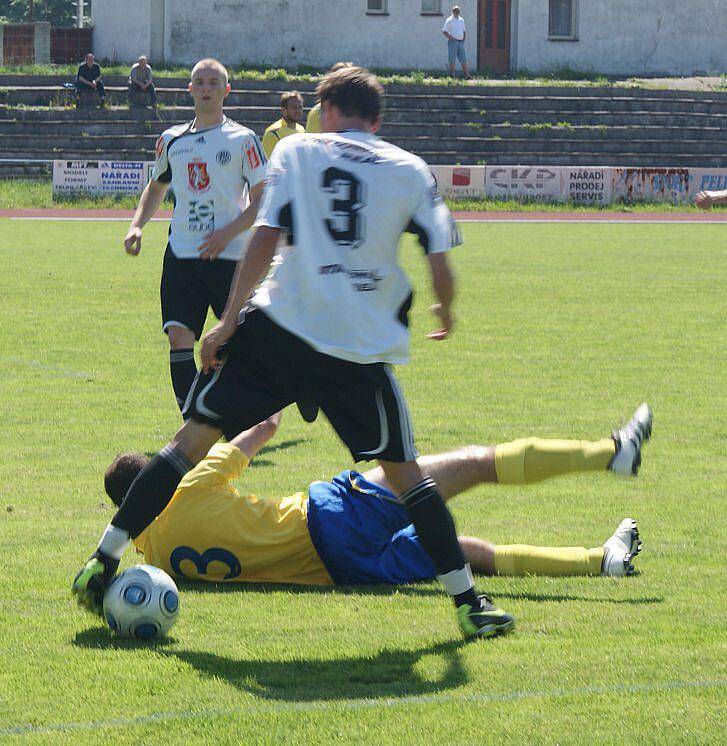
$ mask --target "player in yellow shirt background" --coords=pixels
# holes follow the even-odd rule
[[[320,102],[317,102],[309,111],[306,121],[305,132],[308,133],[321,133],[320,110]],[[333,65],[328,72],[334,72],[340,69],[354,66],[354,62],[340,61]]]
[[[391,493],[380,467],[362,473],[346,470],[329,482],[313,482],[306,491],[282,498],[260,498],[252,494],[241,496],[232,484],[275,432],[281,416],[277,414],[233,439],[230,443],[214,445],[207,457],[185,476],[167,507],[133,542],[147,562],[178,576],[209,581],[266,582],[317,585],[390,583],[399,584],[434,578],[437,571],[420,544],[406,510]],[[446,501],[481,483],[528,484],[566,473],[609,470],[622,475],[636,475],[641,461],[641,444],[651,436],[651,411],[643,404],[628,424],[607,438],[597,441],[527,438],[491,447],[469,446],[450,452],[417,459],[423,472],[436,480]],[[636,522],[625,518],[604,545],[595,548],[494,545],[479,538],[460,536],[458,540],[473,571],[487,575],[627,575],[633,572],[632,560],[641,548]],[[129,486],[148,459],[138,454],[123,454],[114,461],[105,474],[105,490],[118,506]]]
[[[281,139],[293,134],[304,133],[305,129],[300,123],[303,117],[303,97],[296,91],[287,91],[282,94],[280,106],[282,114],[281,118],[266,128],[262,140],[263,149],[267,158],[271,155],[274,148]]]

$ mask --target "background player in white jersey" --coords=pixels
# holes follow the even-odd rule
[[[210,305],[218,319],[223,310],[237,262],[248,241],[247,231],[255,219],[267,163],[260,142],[252,131],[225,117],[222,105],[230,90],[226,68],[215,60],[205,59],[197,63],[192,72],[189,90],[195,105],[195,120],[168,128],[158,140],[156,162],[150,182],[144,191],[124,242],[128,254],[138,255],[141,249],[142,229],[159,208],[170,184],[174,192],[175,204],[161,282],[162,322],[170,344],[170,370],[175,397],[181,409],[197,372],[193,352],[195,338],[199,340]]]
[[[697,207],[707,210],[714,206],[720,206],[727,205],[727,190],[718,191],[714,190],[712,191],[702,191],[698,193],[695,199],[695,203]]]
[[[383,90],[374,76],[360,68],[347,68],[327,75],[318,87],[324,132],[320,135],[294,135],[282,141],[274,151],[255,233],[239,267],[220,323],[206,335],[202,347],[203,371],[189,397],[188,419],[167,446],[145,466],[131,486],[95,552],[73,581],[73,591],[81,603],[96,610],[126,548],[168,504],[184,474],[204,457],[223,432],[229,439],[302,397],[318,404],[356,461],[377,459],[390,489],[407,508],[419,539],[456,606],[458,623],[465,636],[489,636],[513,629],[514,618],[474,591],[472,574],[458,542],[454,522],[433,479],[424,476],[418,464],[408,409],[389,364],[406,362],[408,354],[407,314],[411,301],[411,287],[397,260],[399,236],[406,230],[416,233],[425,252],[437,301],[438,328],[428,336],[444,340],[451,330],[454,281],[446,260],[447,251],[459,241],[456,228],[424,161],[377,138]],[[280,257],[239,324],[241,312],[261,275],[269,268],[282,230],[292,234],[292,248]],[[641,443],[646,425],[640,424],[633,436]]]

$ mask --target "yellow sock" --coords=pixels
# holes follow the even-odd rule
[[[615,443],[611,438],[595,441],[525,438],[496,446],[495,459],[498,482],[502,484],[527,484],[541,481],[548,478],[568,473],[605,470],[615,453]]]
[[[604,548],[587,549],[580,547],[540,547],[517,544],[496,546],[494,559],[496,572],[500,575],[515,576],[533,575],[556,576],[599,575],[604,555]]]

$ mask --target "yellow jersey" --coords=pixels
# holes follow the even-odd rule
[[[289,127],[283,117],[269,126],[265,131],[262,140],[263,149],[267,158],[269,158],[276,144],[282,139],[290,135],[300,133],[305,133],[306,131],[302,125],[296,123],[295,127]]]
[[[316,103],[311,109],[308,114],[306,124],[305,131],[308,133],[321,133],[320,112],[320,103]]]
[[[250,460],[232,444],[216,444],[201,462],[183,478],[168,506],[134,541],[136,548],[144,554],[145,561],[177,576],[210,581],[291,583],[313,585],[332,585],[333,581],[313,545],[307,525],[308,495],[301,493],[278,499],[262,499],[253,495],[241,496],[229,482],[239,477]]]

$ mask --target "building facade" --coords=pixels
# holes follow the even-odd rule
[[[203,56],[216,56],[229,65],[253,64],[293,68],[299,66],[326,67],[342,58],[377,68],[434,70],[446,68],[446,42],[440,30],[454,3],[438,0],[211,0],[93,0],[94,50],[101,59],[130,62],[143,52],[154,62],[189,64]],[[471,67],[494,73],[525,71],[541,73],[566,69],[612,75],[676,75],[727,73],[727,0],[691,0],[686,4],[667,0],[457,0],[468,27],[466,46]]]

